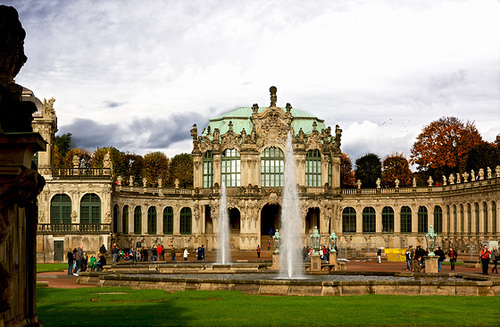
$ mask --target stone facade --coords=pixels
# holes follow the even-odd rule
[[[287,133],[292,133],[303,230],[303,245],[309,245],[309,235],[317,225],[325,245],[332,228],[339,237],[339,245],[344,248],[404,247],[413,244],[425,244],[424,236],[431,224],[438,231],[438,243],[444,245],[453,244],[464,251],[468,245],[499,237],[500,167],[482,174],[471,180],[464,174],[453,176],[445,186],[435,186],[432,181],[425,187],[358,189],[340,189],[341,130],[337,125],[334,131],[320,119],[294,108],[289,103],[284,107],[277,107],[276,88],[271,87],[271,106],[262,108],[255,104],[251,107],[237,109],[212,119],[200,136],[196,125],[192,127],[194,172],[194,188],[188,189],[122,185],[120,181],[113,183],[110,168],[92,171],[73,168],[45,175],[48,184],[39,198],[38,261],[52,261],[57,258],[54,248],[58,241],[63,254],[82,243],[89,252],[96,251],[103,242],[108,248],[111,241],[116,241],[122,248],[133,246],[138,240],[147,245],[162,243],[166,247],[197,247],[203,244],[210,250],[218,247],[217,231],[221,182],[226,184],[230,214],[232,248],[243,250],[254,250],[258,244],[266,246],[269,236],[269,230],[279,228],[279,216],[281,208],[285,142]],[[50,125],[39,132],[57,129],[51,101],[44,101],[42,112],[35,120],[34,128]],[[39,167],[51,166],[48,157],[39,156]],[[97,217],[88,217],[87,210],[96,210]],[[55,222],[53,210],[61,212]]]

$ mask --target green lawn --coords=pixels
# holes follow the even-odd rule
[[[415,296],[393,296],[377,295],[334,297],[284,297],[247,295],[234,291],[192,291],[178,292],[170,294],[161,290],[133,290],[129,288],[110,287],[100,288],[58,289],[38,287],[37,300],[38,314],[45,327],[56,326],[157,326],[173,325],[194,326],[278,326],[288,325],[309,326],[498,326],[500,322],[499,300],[491,297]]]
[[[37,273],[43,272],[62,271],[67,270],[68,268],[68,264],[66,263],[37,263]]]

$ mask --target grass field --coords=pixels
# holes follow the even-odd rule
[[[37,263],[37,273],[43,272],[62,271],[67,270],[68,268],[68,264],[66,263]]]
[[[45,327],[56,326],[168,326],[176,325],[189,326],[375,326],[498,326],[500,322],[499,300],[491,297],[413,296],[393,296],[377,295],[334,297],[279,297],[247,295],[236,291],[192,291],[178,292],[170,294],[161,290],[133,290],[129,288],[94,288],[60,289],[38,287],[37,300],[38,314]]]

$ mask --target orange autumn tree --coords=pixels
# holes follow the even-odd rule
[[[395,187],[395,180],[398,179],[400,183],[399,186],[408,186],[412,184],[413,174],[409,167],[409,163],[407,159],[401,154],[397,153],[387,157],[383,162],[382,167],[382,185],[388,187]]]
[[[352,169],[352,163],[350,158],[347,154],[343,153],[342,154],[342,155],[340,163],[340,172],[341,188],[353,188],[355,187],[355,183],[354,172]]]
[[[410,160],[412,164],[417,164],[417,169],[421,175],[432,176],[435,181],[440,180],[442,175],[448,176],[451,173],[456,173],[464,170],[465,166],[466,154],[475,146],[479,144],[483,141],[473,122],[464,122],[455,117],[443,117],[424,127],[423,131],[418,135],[417,140],[412,147]]]

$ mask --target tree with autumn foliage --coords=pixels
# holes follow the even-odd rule
[[[481,136],[473,123],[469,122],[464,122],[455,117],[443,117],[424,127],[423,131],[418,135],[417,140],[414,144],[411,153],[410,162],[417,165],[417,169],[422,177],[432,176],[434,180],[440,180],[442,175],[449,176],[450,173],[456,173],[465,170],[467,153],[474,147],[483,141]]]
[[[169,183],[170,186],[175,186],[175,180],[177,179],[181,188],[188,188],[193,186],[193,159],[191,154],[183,153],[177,155],[172,158],[170,166]]]
[[[408,186],[412,184],[413,178],[413,174],[409,167],[409,162],[403,154],[397,153],[387,157],[382,164],[382,170],[381,185],[388,187],[395,187],[395,180],[398,179],[400,183],[398,184],[401,186]]]
[[[91,167],[92,155],[88,150],[84,149],[76,148],[77,149],[72,149],[67,152],[65,157],[64,158],[62,167],[69,168],[77,168],[73,166],[73,159],[75,155],[79,158],[78,167],[79,168],[89,168]]]
[[[350,158],[347,154],[343,153],[342,154],[340,162],[340,180],[341,188],[353,188],[355,187],[355,183],[354,172],[352,169],[352,163]]]
[[[376,187],[376,183],[377,179],[381,177],[382,172],[381,167],[381,162],[379,156],[373,153],[369,153],[361,157],[356,160],[355,179],[361,181],[363,187],[372,188]]]
[[[155,152],[144,155],[143,160],[142,173],[143,177],[147,179],[147,185],[156,185],[159,179],[162,179],[162,185],[164,186],[168,176],[169,170],[169,160],[165,154],[161,152]]]

